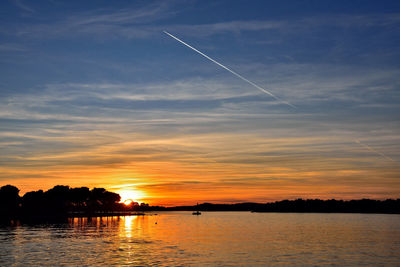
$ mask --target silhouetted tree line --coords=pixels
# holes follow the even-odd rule
[[[62,217],[75,215],[76,216],[83,215],[87,216],[110,212],[123,211],[143,211],[148,210],[152,207],[145,203],[132,202],[130,206],[118,202],[122,199],[119,194],[108,191],[103,188],[94,188],[90,190],[86,187],[71,188],[68,186],[58,185],[46,191],[41,190],[29,192],[20,197],[18,188],[11,185],[7,185],[0,188],[0,217],[5,218]]]
[[[295,200],[285,200],[272,203],[268,203],[256,208],[252,211],[265,212],[316,212],[359,213],[400,213],[400,199],[395,200],[391,199],[383,200],[385,201],[366,199],[345,201],[332,199],[330,200],[310,199],[306,200],[300,199]]]
[[[97,216],[106,213],[138,211],[154,211],[173,210],[192,211],[196,210],[205,211],[243,211],[266,212],[327,212],[350,213],[400,213],[400,199],[374,200],[369,199],[353,200],[346,201],[330,199],[332,200],[308,199],[286,200],[262,204],[263,203],[257,203],[218,204],[206,203],[194,206],[182,206],[165,208],[160,206],[150,206],[145,203],[141,203],[133,202],[128,205],[119,202],[121,198],[119,194],[108,191],[103,188],[94,188],[90,190],[86,187],[71,188],[68,186],[58,185],[46,191],[41,190],[29,192],[20,197],[18,188],[11,185],[7,185],[0,188],[0,219],[21,218],[66,217],[67,216]]]
[[[395,200],[391,199],[383,200],[384,201],[367,199],[343,201],[345,200],[338,200],[330,199],[332,200],[309,199],[305,200],[301,199],[295,200],[286,200],[268,203],[264,204],[260,203],[248,203],[226,204],[220,204],[204,203],[197,206],[184,206],[168,208],[168,210],[183,210],[192,211],[196,210],[205,211],[243,211],[266,212],[321,212],[329,213],[327,212],[348,213],[400,213],[400,199]]]

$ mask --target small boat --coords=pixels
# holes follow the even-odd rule
[[[198,202],[197,204],[197,211],[193,211],[192,214],[193,215],[201,215],[201,211],[200,213],[198,206]]]

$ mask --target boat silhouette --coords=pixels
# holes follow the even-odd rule
[[[198,206],[198,202],[197,204],[197,211],[193,211],[192,214],[193,215],[201,215],[201,211],[200,213]]]

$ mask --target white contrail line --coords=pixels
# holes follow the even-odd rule
[[[395,160],[388,156],[378,151],[377,151],[369,146],[360,142],[359,140],[355,140],[355,142],[367,149],[385,158],[386,159],[391,161],[396,162]]]
[[[233,74],[244,81],[250,84],[261,91],[271,96],[277,100],[290,106],[294,108],[296,108],[295,106],[286,101],[284,101],[279,98],[270,92],[264,89],[258,85],[252,82],[239,74],[220,63],[205,54],[193,47],[178,38],[171,34],[166,31],[163,31],[164,33],[188,47],[201,55],[219,66]]]
[[[250,84],[261,91],[269,95],[275,99],[290,106],[294,108],[297,108],[294,105],[286,101],[282,100],[270,92],[256,84],[247,79],[234,71],[210,57],[195,48],[183,41],[166,31],[162,31],[166,34],[184,45],[193,50],[214,63],[233,74],[237,77],[246,82]],[[375,150],[369,146],[360,142],[359,140],[355,140],[355,142],[372,152],[376,153],[384,158],[393,162],[398,162],[396,161],[390,157],[380,152]]]

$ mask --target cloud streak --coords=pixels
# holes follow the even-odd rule
[[[20,8],[21,10],[32,13],[36,11],[35,10],[29,6],[22,2],[22,0],[15,0],[12,2],[14,2],[16,6]]]
[[[370,146],[360,142],[359,140],[355,140],[356,143],[369,150],[370,151],[371,151],[377,154],[390,161],[395,162],[396,162],[395,160],[381,152],[377,151],[374,149],[370,147]]]

